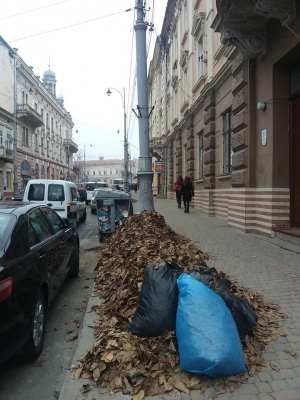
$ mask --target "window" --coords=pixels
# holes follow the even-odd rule
[[[24,217],[20,217],[13,232],[11,236],[12,239],[8,249],[5,256],[6,261],[17,259],[23,256],[27,253],[29,252],[28,239],[28,228],[26,219]]]
[[[29,144],[28,143],[28,128],[24,127],[23,126],[22,133],[22,144],[23,146],[27,146],[27,148]]]
[[[38,151],[38,136],[39,135],[35,134],[35,151]]]
[[[199,134],[198,138],[199,142],[199,153],[198,158],[199,156],[198,165],[198,175],[200,179],[203,178],[204,174],[204,159],[203,154],[204,156],[203,143],[203,131]]]
[[[44,152],[44,139],[45,138],[41,137],[41,153],[43,156]]]
[[[185,69],[184,74],[184,101],[187,102],[188,100],[188,76],[187,69]]]
[[[51,156],[50,155],[50,143],[51,142],[47,141],[47,157]]]
[[[4,146],[3,145],[3,132],[0,128],[0,147]]]
[[[49,184],[48,191],[48,200],[51,201],[64,201],[65,199],[64,189],[63,185],[59,184]]]
[[[49,128],[49,116],[47,112],[46,117],[46,128]]]
[[[232,157],[231,136],[231,110],[230,110],[224,114],[223,115],[223,173],[230,173],[232,169]]]
[[[31,183],[30,186],[28,196],[28,200],[39,201],[44,201],[45,184],[35,184]]]
[[[60,217],[51,209],[46,207],[41,209],[42,211],[46,216],[50,223],[54,233],[56,233],[63,229],[64,228],[64,224]]]
[[[40,209],[35,209],[30,212],[29,217],[29,227],[28,231],[29,243],[31,246],[39,243],[43,241],[52,236],[51,230],[46,221],[45,218],[41,212]]]
[[[204,57],[203,40],[203,35],[198,42],[198,76],[199,78],[203,76],[204,74]]]

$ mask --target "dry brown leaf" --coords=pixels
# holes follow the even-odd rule
[[[298,354],[297,353],[295,349],[291,348],[287,348],[285,351],[290,355],[294,357]]]
[[[93,377],[94,381],[95,381],[97,382],[100,376],[100,370],[101,369],[97,368],[93,371]]]
[[[280,371],[280,367],[277,365],[273,363],[270,363],[270,367],[274,370],[278,372]]]
[[[180,391],[185,393],[188,394],[189,394],[189,390],[184,383],[183,384],[180,380],[176,380],[174,384],[174,387]]]
[[[140,390],[138,393],[133,395],[132,400],[142,400],[144,398],[145,394],[144,390]]]
[[[128,217],[118,230],[111,236],[106,245],[101,248],[93,296],[98,296],[100,304],[94,307],[97,317],[93,322],[95,341],[94,347],[81,357],[79,363],[81,370],[77,370],[77,375],[91,374],[96,370],[97,384],[111,392],[121,391],[126,394],[137,395],[143,390],[146,397],[174,390],[175,383],[185,390],[197,389],[203,392],[214,385],[216,392],[231,391],[238,387],[251,376],[256,375],[264,364],[262,356],[264,350],[276,337],[286,335],[280,328],[284,315],[277,305],[265,300],[259,293],[251,291],[235,281],[230,281],[232,292],[241,298],[247,300],[256,311],[258,318],[258,323],[253,332],[253,336],[247,336],[241,339],[248,372],[238,377],[213,378],[185,373],[180,370],[175,332],[167,332],[157,338],[140,338],[126,332],[136,309],[142,284],[145,267],[151,262],[156,262],[156,268],[160,268],[166,261],[180,264],[186,272],[213,256],[204,253],[190,241],[183,236],[176,233],[166,224],[164,218],[156,212],[144,212]],[[230,280],[223,272],[214,270],[212,274],[215,283],[218,278]]]

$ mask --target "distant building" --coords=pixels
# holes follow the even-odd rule
[[[120,159],[103,159],[105,158],[100,156],[98,160],[85,160],[80,159],[80,153],[75,157],[74,166],[77,171],[77,181],[102,181],[107,183],[112,184],[113,179],[120,179],[124,178],[124,161]],[[128,174],[129,172],[128,181],[129,183],[133,182],[135,176],[137,172],[137,159],[134,159],[129,162]]]

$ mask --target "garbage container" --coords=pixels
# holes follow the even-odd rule
[[[121,190],[98,190],[95,198],[97,210],[98,220],[99,240],[102,244],[108,236],[109,237],[124,221],[124,219],[133,214],[133,209],[131,197],[130,193],[126,193]]]

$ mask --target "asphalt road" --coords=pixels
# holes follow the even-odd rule
[[[89,206],[87,206],[87,221],[78,226],[81,244],[80,261],[80,272],[77,278],[66,281],[60,293],[48,311],[47,328],[44,350],[41,357],[34,363],[23,362],[17,357],[0,366],[0,400],[47,400],[58,399],[65,375],[70,366],[76,346],[77,337],[80,331],[88,300],[93,287],[95,273],[94,269],[99,258],[99,243],[97,233],[97,215],[91,215]]]

